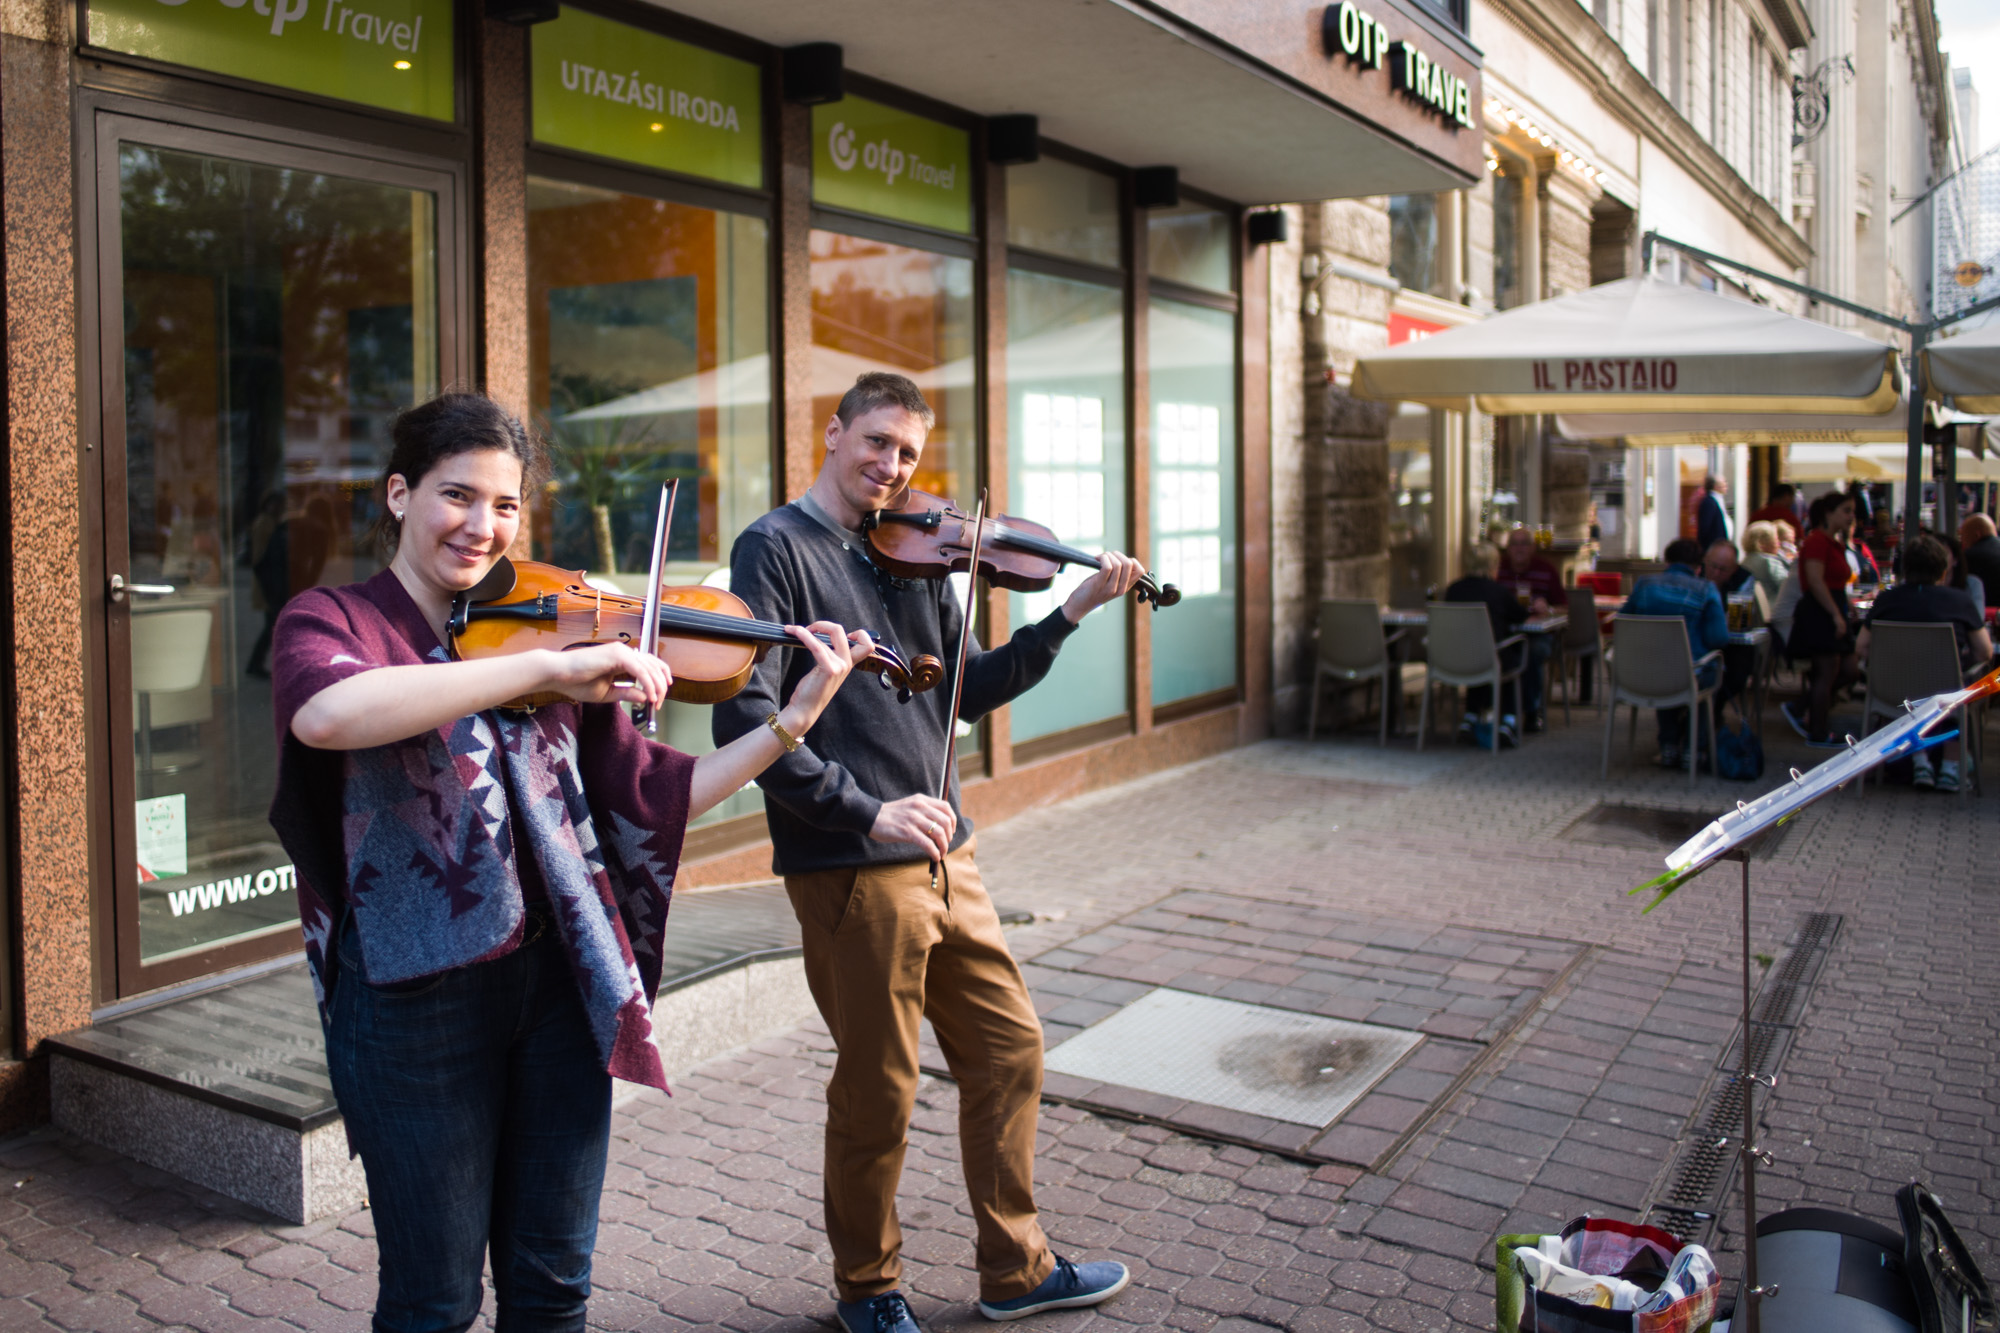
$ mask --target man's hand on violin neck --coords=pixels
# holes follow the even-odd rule
[[[914,795],[883,804],[869,833],[870,839],[892,843],[911,843],[921,848],[929,859],[941,861],[948,852],[956,823],[956,814],[947,802],[923,795]]]
[[[1063,607],[1065,616],[1073,624],[1079,624],[1085,616],[1099,607],[1117,601],[1131,592],[1145,572],[1142,563],[1117,551],[1106,551],[1099,556],[1100,569],[1072,590]]]

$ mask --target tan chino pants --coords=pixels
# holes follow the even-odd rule
[[[839,1299],[855,1302],[899,1287],[902,1237],[895,1206],[918,1079],[920,1018],[929,1017],[959,1091],[962,1163],[976,1223],[976,1258],[982,1300],[1009,1300],[1035,1289],[1054,1268],[1033,1202],[1033,1163],[1043,1056],[1042,1029],[976,868],[972,840],[947,858],[935,890],[924,861],[790,876],[784,882],[802,929],[808,983],[838,1048],[835,1068],[827,1089],[824,1196],[826,1221]]]

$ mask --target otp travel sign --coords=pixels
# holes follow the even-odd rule
[[[755,65],[565,6],[556,20],[532,28],[532,134],[537,142],[749,188],[763,185],[760,69]]]
[[[446,122],[455,118],[453,6],[447,0],[187,0],[89,0],[86,42],[94,47]]]
[[[813,113],[814,162],[813,196],[816,203],[959,233],[972,232],[971,144],[968,132],[850,95],[839,102],[815,106]]]
[[[1388,27],[1349,0],[1323,10],[1322,41],[1329,54],[1338,53],[1358,65],[1387,70],[1392,86],[1403,95],[1432,108],[1453,128],[1473,128],[1470,85],[1409,40],[1392,41]]]

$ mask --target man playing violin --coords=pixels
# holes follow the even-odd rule
[[[883,690],[847,690],[830,701],[810,744],[784,755],[761,776],[776,865],[801,925],[808,984],[836,1042],[837,1060],[827,1090],[825,1209],[841,1322],[851,1333],[918,1333],[899,1285],[901,1234],[894,1203],[918,1081],[919,1022],[929,1016],[960,1093],[960,1146],[976,1225],[980,1312],[997,1321],[1100,1303],[1125,1287],[1129,1274],[1118,1262],[1072,1263],[1051,1253],[1033,1202],[1033,1157],[1042,1074],[1043,1032],[974,861],[972,827],[961,815],[955,763],[939,800],[937,775],[953,736],[950,681],[904,706]],[[792,623],[810,606],[813,619],[875,625],[907,651],[956,661],[964,613],[948,582],[893,579],[872,564],[861,529],[866,516],[891,504],[911,482],[935,416],[916,385],[900,374],[861,375],[825,427],[825,459],[808,494],[756,520],[733,546],[731,588],[757,615]],[[958,717],[974,721],[1043,680],[1063,642],[1087,613],[1130,594],[1144,570],[1131,558],[1108,551],[1059,609],[996,648],[967,650]],[[804,668],[775,654],[756,670],[748,687],[714,712],[714,739],[724,745],[762,726]]]

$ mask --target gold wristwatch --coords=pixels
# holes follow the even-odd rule
[[[765,718],[765,723],[780,741],[787,752],[796,752],[800,747],[801,742],[796,738],[787,732],[780,722],[778,713],[774,712]]]

